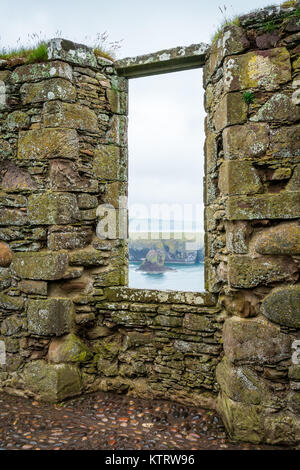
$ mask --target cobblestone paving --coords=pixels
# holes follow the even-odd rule
[[[231,442],[227,437],[223,425],[216,413],[193,407],[186,407],[179,404],[160,400],[146,400],[119,395],[104,393],[99,393],[77,398],[59,405],[45,404],[19,397],[15,397],[0,393],[0,450],[90,450],[200,450],[204,449],[215,450],[236,449],[234,450],[280,449],[280,447],[262,446]]]

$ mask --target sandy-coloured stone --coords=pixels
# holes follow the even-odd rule
[[[99,185],[96,179],[80,175],[77,167],[76,163],[72,161],[68,161],[61,159],[53,159],[50,163],[50,186],[52,190],[59,191],[84,192],[99,193]]]
[[[119,175],[120,153],[120,147],[113,145],[103,145],[100,149],[96,149],[95,152],[93,166],[93,170],[95,174],[99,179],[108,180],[117,180]]]
[[[21,311],[23,307],[24,302],[23,298],[19,297],[13,297],[9,295],[3,294],[5,293],[0,292],[0,308],[4,310],[8,310]]]
[[[275,289],[267,296],[264,299],[261,306],[261,312],[272,321],[281,325],[288,326],[294,328],[300,328],[300,285],[294,285],[292,286],[283,287]]]
[[[284,48],[277,48],[264,51],[257,51],[248,53],[243,55],[227,57],[224,62],[224,69],[225,91],[235,91],[253,88],[262,88],[268,91],[274,90],[279,88],[281,84],[285,83],[291,80],[291,67],[290,56],[288,50]]]
[[[24,279],[39,280],[57,280],[63,278],[68,266],[68,255],[65,253],[41,252],[29,253],[31,252],[24,253],[20,252],[14,254],[13,260],[11,266],[12,271],[19,277]]]
[[[269,143],[269,126],[264,123],[247,123],[247,124],[228,127],[223,132],[223,143],[225,158],[230,160],[237,159],[243,160],[246,159],[252,159],[260,157],[266,153]]]
[[[67,335],[60,338],[56,338],[51,341],[48,352],[48,359],[50,363],[82,363],[86,362],[92,358],[92,354],[89,349],[82,340],[72,333]]]
[[[19,282],[18,287],[22,292],[29,294],[43,295],[46,296],[47,294],[47,282],[42,281],[22,280],[24,281]]]
[[[54,127],[77,129],[89,132],[98,132],[99,130],[97,117],[94,111],[93,111],[86,106],[75,103],[74,104],[57,101],[49,101],[44,104],[44,126],[48,128]]]
[[[53,60],[58,59],[66,62],[73,63],[77,65],[97,67],[97,60],[92,48],[87,47],[86,45],[74,43],[72,41],[60,38],[51,39],[48,43],[47,48],[48,57]]]
[[[291,348],[291,337],[281,332],[279,326],[272,323],[263,317],[258,317],[251,319],[243,319],[235,316],[226,320],[223,329],[223,343],[225,354],[231,363],[249,363],[262,365],[263,364],[275,364],[285,359],[290,359],[292,351]]]
[[[7,267],[11,264],[13,256],[13,254],[11,250],[7,244],[3,242],[0,242],[0,267]]]
[[[60,158],[75,159],[78,155],[79,144],[78,141],[78,136],[76,131],[72,129],[50,129],[28,130],[30,131],[20,132],[18,146],[18,158],[23,159],[39,160],[55,158]]]
[[[297,165],[294,169],[291,179],[287,185],[286,190],[287,191],[299,191],[300,187],[300,165]]]
[[[240,221],[236,222],[228,222],[226,226],[226,245],[229,252],[239,254],[246,254],[248,251],[249,239],[251,235],[252,231],[251,227],[250,227],[248,222]]]
[[[236,54],[240,53],[246,50],[250,45],[250,43],[247,38],[244,30],[236,25],[232,24],[225,27],[215,42],[212,44],[209,56],[208,69],[210,75],[212,75],[217,67],[219,67],[225,57],[229,55]]]
[[[39,360],[27,364],[24,371],[24,377],[26,386],[31,392],[35,393],[40,400],[47,402],[58,402],[77,395],[81,393],[81,378],[77,366],[70,364],[47,364],[45,361]]]
[[[28,329],[30,333],[40,336],[60,336],[66,333],[69,333],[73,322],[74,312],[73,304],[71,300],[62,298],[49,298],[46,300],[29,300],[28,303],[27,309]]]
[[[255,247],[256,252],[263,254],[295,255],[300,254],[300,222],[290,222],[292,223],[279,224],[278,226],[272,227],[260,233],[256,240]]]
[[[280,157],[284,158],[295,157],[300,156],[300,124],[287,127],[282,127],[270,130],[270,147],[273,157]]]
[[[75,101],[76,97],[76,90],[74,86],[70,82],[70,81],[59,78],[54,78],[52,79],[46,80],[36,83],[27,83],[23,84],[20,90],[21,98],[23,104],[27,104],[36,103],[54,100],[69,101]]]
[[[28,65],[24,65],[14,70],[11,75],[11,80],[16,83],[30,82],[34,82],[39,81],[44,79],[55,78],[57,77],[72,80],[72,67],[68,64],[64,62],[56,61],[32,64]]]
[[[300,191],[296,192],[282,192],[278,194],[266,194],[250,196],[233,196],[229,198],[226,204],[226,217],[230,220],[244,220],[267,219],[294,219],[299,217],[300,197]]]
[[[65,250],[65,249],[70,250],[80,249],[83,248],[91,243],[93,234],[91,230],[79,230],[81,231],[67,232],[57,232],[48,234],[47,245],[50,250],[54,251]]]
[[[252,164],[246,161],[225,161],[222,165],[219,171],[219,182],[218,182],[220,191],[225,195],[253,194],[262,193],[263,187],[259,177],[255,169]]]
[[[294,281],[296,277],[297,268],[295,263],[287,257],[276,257],[266,256],[258,258],[252,258],[249,256],[230,255],[228,259],[228,277],[229,283],[232,287],[241,288],[251,288],[263,284],[263,285],[281,281]]]
[[[37,225],[67,224],[81,220],[80,212],[78,208],[76,196],[73,194],[48,192],[50,193],[36,194],[29,196],[28,201],[28,216],[31,224]]]
[[[282,122],[284,123],[289,122],[293,123],[300,119],[300,107],[294,104],[290,96],[286,94],[281,93],[277,93],[270,98],[259,110],[256,115],[250,118],[251,121],[258,122]]]
[[[267,386],[267,382],[260,377],[256,372],[249,367],[245,366],[233,366],[225,356],[221,362],[218,365],[216,369],[216,377],[222,391],[232,400],[246,404],[270,406],[268,407],[276,406],[276,399],[271,388]]]
[[[30,123],[30,117],[25,113],[21,111],[15,111],[11,113],[10,113],[7,118],[7,124],[8,128],[10,131],[14,131],[18,129],[26,129],[29,127]]]
[[[70,263],[71,265],[92,266],[104,266],[108,264],[107,256],[106,258],[101,251],[98,251],[92,248],[88,248],[86,249],[78,250],[70,255]]]
[[[2,189],[6,190],[27,189],[36,189],[37,186],[29,172],[13,164],[6,161],[0,167],[0,171],[3,177],[2,178],[1,185]]]
[[[242,94],[238,92],[234,93],[229,93],[224,96],[220,102],[217,107],[213,118],[213,122],[216,130],[218,132],[224,129],[225,127],[244,123],[247,119],[247,111],[248,109],[246,103],[243,101]]]

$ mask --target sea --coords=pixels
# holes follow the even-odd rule
[[[134,288],[142,289],[182,291],[187,292],[204,292],[204,264],[182,265],[184,264],[166,264],[166,266],[174,269],[161,274],[146,273],[137,270],[141,263],[137,263],[129,262],[129,287]]]

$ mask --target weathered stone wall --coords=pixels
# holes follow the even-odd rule
[[[1,182],[0,205],[0,238],[6,245],[1,244],[0,297],[0,339],[6,346],[6,365],[0,369],[0,386],[8,390],[38,393],[44,399],[59,400],[84,390],[78,365],[94,359],[95,353],[84,342],[89,331],[99,320],[96,304],[105,298],[103,288],[108,285],[125,285],[127,277],[127,256],[126,243],[121,240],[99,240],[96,236],[97,208],[100,204],[109,203],[118,207],[118,195],[127,195],[127,80],[118,77],[111,61],[96,57],[91,49],[62,40],[52,40],[48,49],[49,62],[25,65],[21,59],[0,62],[0,80],[5,83],[5,98],[2,102],[0,120],[0,168]],[[61,346],[54,340],[61,337]],[[8,245],[13,254],[11,262]]]
[[[299,284],[299,223],[300,201],[299,189],[300,157],[299,132],[300,124],[299,5],[270,8],[243,17],[226,27],[210,48],[202,44],[121,61],[114,63],[98,57],[88,48],[62,40],[51,40],[48,50],[49,61],[25,66],[21,59],[0,62],[0,240],[0,345],[6,347],[6,364],[0,364],[0,388],[10,392],[55,402],[88,391],[105,390],[166,398],[209,407],[217,406],[231,435],[237,439],[255,442],[295,442],[300,440],[300,367],[292,358],[294,341],[300,339]],[[205,106],[207,114],[205,156],[206,293],[163,292],[129,289],[127,282],[128,249],[126,241],[117,235],[104,240],[96,237],[99,204],[112,204],[121,214],[118,197],[127,195],[127,78],[204,66]]]
[[[300,102],[299,97],[300,81],[299,50],[300,28],[299,9],[272,7],[240,18],[239,25],[227,26],[212,47],[205,69],[206,147],[206,286],[208,291],[219,294],[219,300],[228,313],[223,332],[224,358],[217,368],[217,380],[221,390],[218,401],[218,408],[231,435],[237,439],[255,442],[294,442],[300,439],[300,365],[292,365],[293,344],[300,336],[300,286],[299,282],[300,226],[299,222],[300,208]]]
[[[43,400],[57,401],[83,392],[101,390],[135,393],[145,396],[159,396],[212,407],[217,395],[215,369],[219,360],[222,318],[214,294],[163,293],[116,287],[127,285],[128,253],[127,243],[116,235],[107,240],[96,238],[97,206],[108,203],[119,209],[119,196],[127,195],[127,79],[118,76],[113,63],[95,56],[90,49],[61,40],[53,40],[48,47],[49,62],[24,66],[13,61],[1,64],[0,79],[6,83],[6,101],[1,110],[1,191],[0,239],[6,244],[1,246],[0,340],[6,347],[6,364],[0,371],[0,387],[10,392],[36,396]]]

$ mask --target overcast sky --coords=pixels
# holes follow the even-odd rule
[[[107,30],[111,41],[123,40],[122,47],[118,52],[118,58],[154,52],[158,50],[204,42],[209,43],[216,29],[223,19],[219,6],[226,4],[228,16],[246,13],[251,9],[263,7],[269,3],[265,0],[253,0],[249,3],[238,0],[184,0],[73,0],[69,1],[59,0],[0,0],[0,46],[15,46],[19,37],[25,43],[29,34],[36,33],[48,38],[56,36],[56,31],[60,31],[62,37],[91,45],[97,34]],[[129,203],[171,203],[198,204],[202,202],[204,119],[202,80],[202,70],[189,71],[130,80],[129,135]]]

